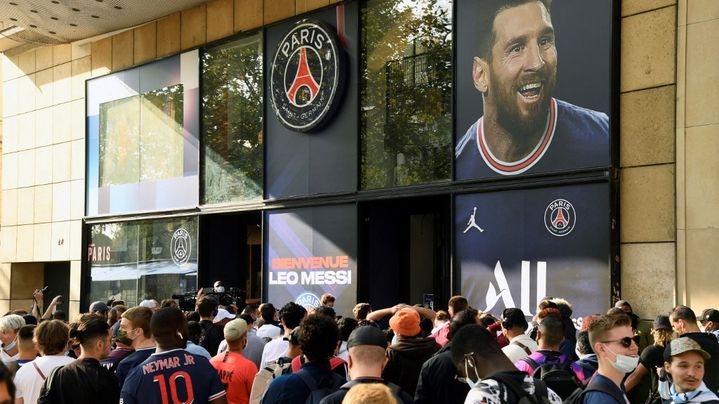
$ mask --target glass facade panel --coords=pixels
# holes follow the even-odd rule
[[[207,50],[202,56],[201,62],[202,70],[203,165],[202,169],[203,187],[203,203],[210,204],[260,199],[262,195],[263,179],[263,69],[262,38],[259,34]]]
[[[92,216],[197,207],[199,187],[199,53],[195,50],[155,62],[87,81],[87,191],[86,215]]]
[[[362,189],[418,184],[451,179],[452,141],[452,3],[448,0],[369,0],[362,11],[361,98]]]
[[[90,301],[105,300],[112,298],[124,300],[129,306],[133,306],[145,299],[164,299],[176,294],[180,294],[197,290],[197,217],[186,217],[148,221],[109,223],[91,226],[87,257],[90,269],[91,280],[90,287]]]

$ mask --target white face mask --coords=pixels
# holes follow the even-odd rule
[[[633,357],[625,355],[617,354],[605,345],[605,348],[616,356],[615,361],[609,361],[615,369],[624,374],[633,372],[638,365],[639,361],[639,356],[635,356]]]

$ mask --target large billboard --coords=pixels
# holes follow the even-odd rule
[[[566,298],[574,307],[574,318],[605,311],[610,302],[611,277],[610,272],[610,196],[608,183],[587,184],[458,195],[455,199],[455,261],[460,278],[461,292],[477,309],[499,315],[505,307],[520,307],[528,317],[536,314],[536,304],[545,296]]]
[[[575,0],[536,1],[509,6],[500,1],[472,0],[457,0],[456,46],[457,50],[456,74],[457,92],[455,162],[455,179],[468,180],[563,172],[609,167],[611,162],[610,144],[611,116],[613,93],[612,72],[613,60],[613,1]]]
[[[323,206],[265,212],[265,252],[264,256],[266,300],[280,307],[291,300],[309,309],[319,306],[321,294],[330,293],[336,297],[335,311],[340,315],[351,316],[356,301],[357,281],[356,248],[357,221],[356,204]]]

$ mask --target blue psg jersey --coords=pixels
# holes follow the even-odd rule
[[[206,358],[189,353],[181,348],[153,354],[146,360],[132,370],[126,379],[121,392],[120,404],[170,404],[187,403],[200,404],[207,403],[226,394],[224,388],[216,371]]]
[[[519,161],[509,162],[502,161],[493,155],[486,142],[483,125],[483,117],[474,123],[458,141],[455,150],[457,180],[475,179],[502,176],[511,176],[526,173],[548,173],[569,171],[578,169],[604,167],[608,166],[610,161],[609,148],[609,120],[606,114],[577,106],[553,98],[550,103],[547,122],[544,134],[532,152]]]

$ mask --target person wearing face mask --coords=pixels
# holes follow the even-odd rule
[[[229,348],[226,352],[217,355],[210,360],[211,365],[215,368],[223,384],[227,389],[227,398],[229,403],[234,404],[248,404],[254,378],[258,370],[255,364],[243,356],[243,351],[247,344],[247,323],[242,319],[235,319],[228,322],[223,329],[224,336]]]
[[[540,380],[533,378],[524,372],[518,370],[502,351],[497,343],[496,338],[483,327],[476,325],[469,325],[461,328],[453,337],[451,349],[453,361],[457,369],[457,374],[469,385],[470,390],[465,399],[465,404],[484,403],[517,403],[522,397],[529,396],[531,401],[542,402],[548,401],[553,404],[562,403],[562,399]]]
[[[17,360],[19,356],[19,348],[17,345],[17,334],[20,328],[26,325],[25,320],[21,316],[14,314],[10,314],[0,318],[0,341],[2,344],[0,351],[0,359],[10,370],[13,375],[17,367]]]
[[[72,403],[94,403],[99,404],[110,403],[117,404],[119,397],[119,389],[115,375],[100,364],[100,360],[107,357],[111,349],[111,339],[110,328],[104,318],[94,314],[86,314],[81,317],[79,322],[72,325],[69,332],[69,338],[79,343],[81,347],[81,353],[77,360],[67,365],[57,368],[46,377],[38,399],[39,403],[67,404]]]
[[[153,311],[149,308],[137,306],[127,310],[122,316],[117,338],[126,342],[130,341],[130,345],[135,351],[120,361],[117,366],[116,373],[120,387],[121,389],[126,377],[132,369],[149,357],[155,350],[155,343],[152,337],[150,326],[150,320],[153,315]]]
[[[705,361],[710,358],[710,354],[703,350],[696,341],[686,337],[671,340],[665,354],[664,370],[672,376],[673,383],[670,388],[670,399],[664,400],[664,404],[683,404],[706,403],[719,404],[719,399],[716,394],[709,390],[702,380],[705,372]]]
[[[599,365],[597,371],[588,384],[583,395],[583,404],[605,404],[614,402],[624,404],[629,402],[626,395],[622,382],[626,374],[633,372],[639,362],[638,347],[633,338],[631,319],[625,315],[602,315],[591,323],[588,330],[590,343],[598,358]]]
[[[676,306],[669,316],[672,329],[682,337],[689,337],[698,343],[703,350],[709,353],[712,356],[706,360],[703,380],[711,391],[715,392],[719,391],[719,343],[716,338],[712,335],[702,332],[697,324],[697,319],[692,309],[686,306]]]
[[[714,335],[719,342],[719,310],[713,309],[705,309],[700,317],[701,331]]]
[[[184,402],[198,404],[223,404],[228,403],[225,390],[218,374],[206,358],[184,351],[188,333],[187,319],[180,309],[167,307],[157,310],[152,317],[150,326],[152,334],[157,344],[157,352],[153,353],[144,361],[129,372],[121,391],[120,402],[124,404],[156,404]]]

